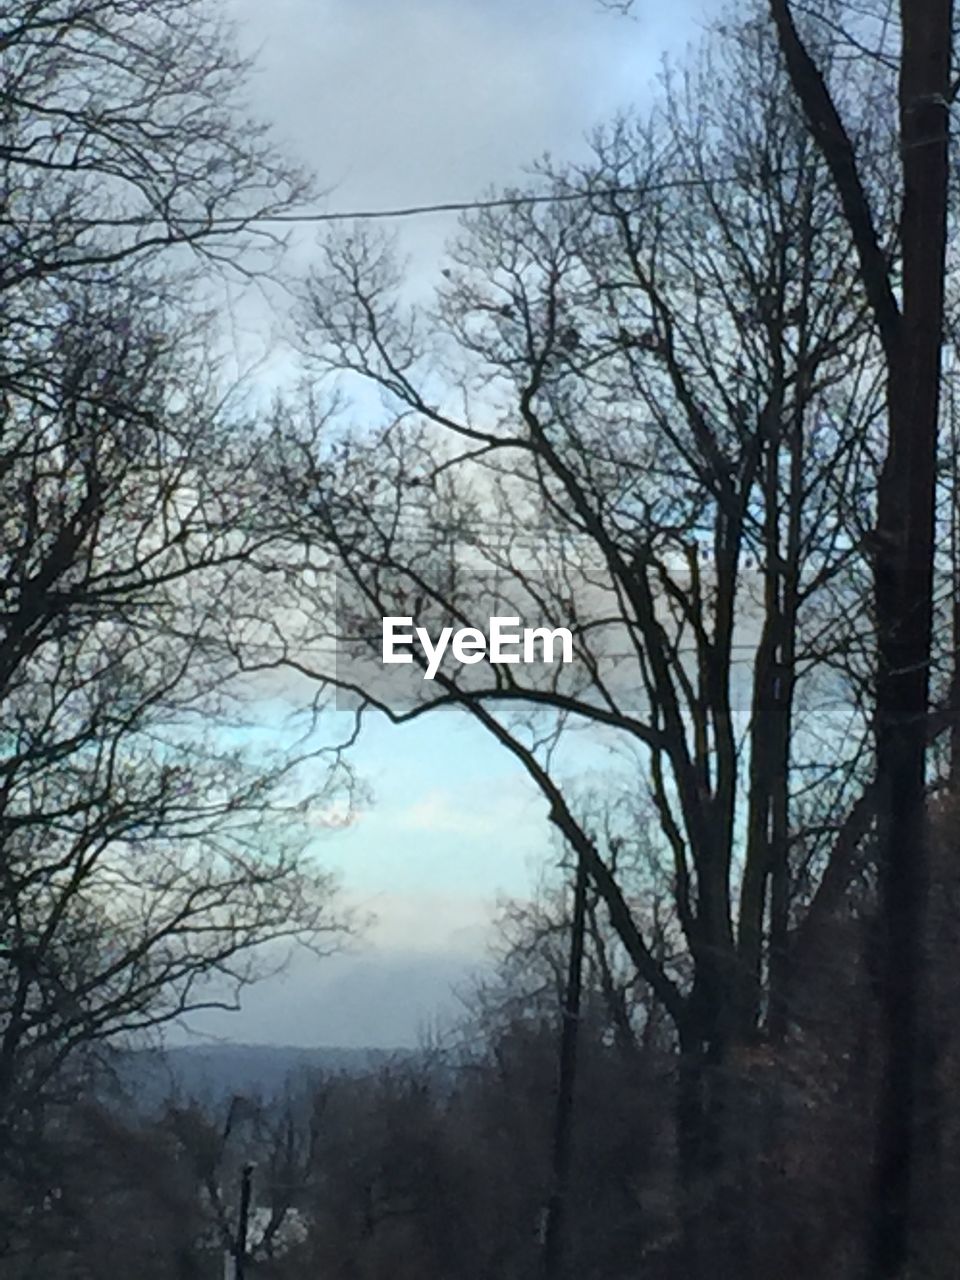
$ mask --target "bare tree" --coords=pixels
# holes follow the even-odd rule
[[[738,1065],[760,1038],[781,1039],[789,1025],[792,960],[835,912],[859,869],[872,819],[868,538],[882,408],[882,369],[868,314],[847,266],[851,240],[827,169],[792,103],[763,20],[737,24],[697,70],[673,83],[652,122],[621,122],[597,140],[595,161],[580,170],[542,171],[539,204],[516,192],[512,207],[467,219],[430,315],[409,315],[395,295],[399,278],[384,245],[359,230],[324,246],[325,266],[315,274],[307,330],[319,368],[377,384],[398,408],[385,427],[344,433],[312,404],[275,416],[274,519],[301,553],[340,567],[341,627],[335,673],[319,656],[332,637],[328,617],[317,612],[275,657],[402,720],[441,706],[465,709],[523,764],[563,838],[583,862],[637,973],[672,1020],[681,1054],[676,1116],[691,1274],[749,1256],[740,1173],[723,1156],[735,1121]],[[650,795],[682,947],[659,955],[569,783],[569,769],[609,748],[621,753],[623,787]],[[395,683],[379,665],[381,617],[407,615],[428,626],[476,624],[494,612],[572,631],[577,663],[535,672],[504,664],[440,671],[432,685]]]
[[[880,850],[886,1071],[878,1122],[876,1183],[867,1262],[868,1275],[901,1276],[909,1262],[912,1175],[918,1116],[929,1081],[918,1074],[921,1059],[925,923],[928,865],[925,803],[933,608],[934,522],[941,355],[943,341],[948,197],[949,111],[952,94],[953,11],[949,0],[899,5],[899,37],[892,60],[898,74],[900,175],[902,191],[899,213],[900,257],[895,271],[884,252],[875,211],[852,136],[825,72],[811,53],[788,0],[772,0],[770,5],[789,79],[804,110],[811,135],[828,164],[856,250],[859,277],[879,334],[886,368],[887,445],[877,496],[874,583],[878,655],[875,723],[878,789],[884,800]]]
[[[250,586],[260,537],[252,531],[249,507],[261,441],[233,400],[214,353],[220,340],[202,309],[204,271],[224,263],[249,273],[247,218],[287,206],[301,189],[298,177],[274,158],[263,130],[237,113],[244,68],[203,6],[183,0],[36,0],[0,6],[0,530],[0,1122],[6,1171],[35,1148],[46,1109],[69,1094],[79,1059],[106,1040],[142,1033],[194,1007],[236,1004],[238,987],[259,969],[262,943],[297,939],[325,948],[342,922],[332,911],[332,882],[312,856],[311,800],[338,789],[340,774],[321,768],[308,786],[295,753],[254,742],[244,709],[257,690],[237,685],[232,649],[271,625],[269,588]]]
[[[241,691],[232,686],[221,637],[250,625],[248,562],[255,543],[243,534],[244,472],[253,451],[240,423],[220,417],[201,362],[190,358],[185,338],[115,294],[108,302],[91,298],[73,323],[59,325],[44,367],[44,398],[9,396],[2,457],[5,525],[0,663],[5,755],[0,773],[2,1026],[0,1030],[0,1094],[5,1116],[43,1093],[72,1053],[105,1037],[143,1029],[200,1003],[233,1001],[229,988],[204,985],[211,976],[241,982],[252,972],[251,948],[271,938],[315,938],[335,925],[329,910],[331,883],[310,858],[304,804],[312,791],[293,786],[296,757],[244,744]],[[322,776],[313,793],[335,782]]]
[[[307,193],[307,181],[280,157],[263,124],[250,118],[243,97],[249,64],[234,52],[229,29],[217,14],[195,0],[5,0],[0,6],[0,229],[0,287],[7,296],[12,288],[52,278],[90,279],[133,259],[186,245],[209,262],[251,268],[241,251],[253,241],[269,244],[268,229],[251,227],[251,219],[277,214]]]

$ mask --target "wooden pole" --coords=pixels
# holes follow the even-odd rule
[[[575,882],[574,904],[567,978],[563,1003],[552,1155],[552,1186],[545,1213],[543,1234],[542,1271],[543,1280],[557,1280],[561,1273],[563,1243],[570,1164],[581,996],[586,907],[587,877],[584,859],[578,855]]]
[[[239,1213],[235,1255],[234,1280],[245,1280],[249,1219],[252,1185],[252,1176],[254,1167],[253,1163],[246,1163],[241,1171]]]

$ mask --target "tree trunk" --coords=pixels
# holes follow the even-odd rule
[[[753,1246],[743,1202],[745,1164],[757,1156],[743,1136],[737,1072],[728,1040],[714,1034],[715,1028],[701,1026],[698,1032],[688,1027],[681,1038],[675,1111],[678,1163],[678,1190],[685,1280],[744,1280],[751,1275],[749,1262]]]
[[[710,1239],[710,1187],[716,1161],[716,1142],[711,1130],[705,1095],[705,1063],[698,1049],[680,1047],[675,1112],[678,1186],[677,1191],[682,1239],[683,1272],[693,1280],[707,1277],[714,1253]]]
[[[900,224],[902,255],[902,303],[898,303],[852,144],[823,75],[799,37],[788,0],[769,0],[788,74],[802,105],[811,132],[830,167],[857,254],[861,279],[875,317],[887,367],[888,449],[878,490],[874,583],[878,653],[875,728],[880,827],[879,847],[881,968],[880,977],[883,1065],[877,1120],[875,1175],[866,1251],[866,1274],[873,1280],[902,1276],[911,1252],[910,1211],[920,1098],[933,1084],[920,1062],[928,857],[925,824],[925,773],[932,621],[935,482],[944,299],[952,0],[902,0],[899,98],[903,193]]]
[[[904,184],[902,213],[903,293],[899,342],[889,369],[889,444],[878,495],[875,589],[879,656],[876,707],[877,774],[883,803],[880,852],[882,952],[881,1004],[884,1044],[884,1065],[879,1103],[875,1179],[867,1263],[870,1277],[901,1276],[910,1255],[910,1207],[917,1138],[917,1118],[933,1082],[921,1072],[926,938],[926,903],[929,860],[925,805],[925,771],[932,620],[935,484],[943,316],[948,162],[947,140],[952,6],[949,0],[912,0],[901,5],[903,37],[900,82],[900,113]]]

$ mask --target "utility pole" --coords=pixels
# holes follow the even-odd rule
[[[254,1165],[248,1162],[243,1167],[241,1173],[238,1224],[235,1248],[233,1280],[245,1280],[250,1206]]]
[[[569,1177],[581,996],[586,907],[587,877],[584,859],[578,855],[575,882],[574,904],[567,978],[563,1003],[551,1169],[552,1185],[543,1220],[542,1271],[543,1280],[559,1280],[561,1266],[566,1204]]]

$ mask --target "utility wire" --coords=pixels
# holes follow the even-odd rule
[[[50,226],[90,227],[132,227],[174,224],[185,227],[195,226],[200,228],[231,227],[238,229],[253,225],[298,224],[319,224],[346,221],[397,220],[429,215],[554,204],[631,195],[643,195],[677,189],[692,189],[746,182],[750,175],[740,174],[686,176],[641,184],[580,190],[431,203],[376,209],[345,211],[313,211],[243,215],[232,217],[189,218],[132,215],[128,217],[50,220]],[[761,175],[764,183],[775,177],[796,176],[802,172],[801,167],[791,167]],[[24,226],[24,221],[7,217],[0,219],[0,226]],[[26,225],[41,225],[28,219]]]

